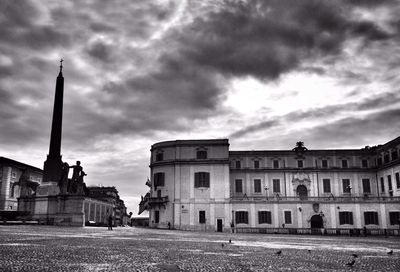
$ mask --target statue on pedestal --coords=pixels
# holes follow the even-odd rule
[[[64,162],[62,166],[62,168],[61,177],[59,182],[58,185],[60,189],[60,193],[63,194],[67,194],[68,192],[69,184],[70,182],[68,178],[69,170],[70,167],[68,163],[66,162]]]
[[[32,181],[28,175],[28,172],[26,168],[24,169],[23,169],[20,177],[18,181],[19,182],[14,183],[14,186],[19,186],[20,190],[20,197],[30,196],[34,194],[39,184],[39,183]]]

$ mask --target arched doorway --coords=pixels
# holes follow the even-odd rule
[[[297,194],[300,198],[301,200],[306,199],[307,199],[308,192],[307,187],[303,185],[299,185],[297,188]]]
[[[311,228],[323,228],[323,221],[322,216],[318,215],[313,215],[315,216],[312,216],[310,221],[311,223]]]

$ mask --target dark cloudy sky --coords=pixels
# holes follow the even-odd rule
[[[55,84],[60,58],[64,59],[65,90],[62,152],[64,160],[70,163],[80,159],[87,173],[86,184],[115,185],[131,211],[136,213],[139,199],[149,189],[144,184],[149,173],[150,144],[166,140],[202,138],[230,138],[231,150],[250,149],[291,149],[296,141],[302,140],[308,148],[357,148],[384,143],[400,135],[400,1],[349,0],[345,1],[290,0],[236,1],[87,0],[73,1],[39,0],[1,0],[0,5],[0,155],[39,167],[43,166],[48,150]]]

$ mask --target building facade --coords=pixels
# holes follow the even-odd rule
[[[357,149],[329,150],[307,150],[302,142],[298,142],[295,148],[287,150],[247,151],[230,151],[228,139],[204,140],[181,140],[156,143],[151,148],[151,181],[146,183],[150,186],[150,192],[141,200],[140,211],[149,210],[151,227],[206,231],[231,231],[231,226],[237,230],[250,228],[323,229],[399,229],[400,207],[400,137],[382,145]]]
[[[18,211],[18,198],[22,195],[30,195],[34,194],[36,187],[40,185],[42,181],[43,175],[43,171],[40,169],[33,166],[29,165],[13,160],[4,157],[0,157],[0,211],[12,211],[10,210]]]

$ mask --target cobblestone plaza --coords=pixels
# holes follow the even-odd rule
[[[396,237],[356,237],[310,236],[242,234],[189,232],[157,229],[119,228],[109,231],[105,228],[65,228],[45,226],[10,226],[0,226],[0,271],[400,271],[400,239]],[[346,264],[354,259],[355,263],[351,267]],[[356,259],[352,254],[358,254]]]

